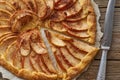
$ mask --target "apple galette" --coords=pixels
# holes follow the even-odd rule
[[[0,0],[0,65],[2,66],[17,76],[26,80],[70,80],[72,79],[79,74],[83,72],[83,71],[88,65],[94,57],[99,49],[94,46],[95,42],[96,32],[96,16],[93,8],[91,4],[91,0]]]

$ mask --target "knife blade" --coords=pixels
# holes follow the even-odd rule
[[[109,0],[106,13],[105,17],[104,28],[104,32],[103,39],[101,44],[102,54],[100,65],[97,77],[97,80],[105,80],[106,70],[107,56],[107,54],[111,46],[112,39],[112,35],[113,23],[114,12],[114,8],[116,0]]]
[[[112,36],[113,20],[114,12],[115,1],[117,0],[109,0],[109,1],[106,13],[104,25],[104,34],[102,42],[102,46],[106,46],[110,47],[111,46]]]

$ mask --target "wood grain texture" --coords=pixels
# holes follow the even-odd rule
[[[111,49],[108,54],[108,58],[107,62],[108,60],[107,65],[107,69],[106,80],[120,80],[120,0],[116,0],[115,12],[114,17],[114,22],[113,35],[113,39]],[[95,58],[95,59],[90,66],[87,71],[82,74],[78,80],[96,80],[97,74],[99,67],[100,60],[101,56],[101,50],[96,57]],[[100,23],[100,24],[102,28],[103,31],[104,19],[105,15],[107,6],[108,0],[95,0],[95,1],[99,6],[101,14]]]
[[[120,80],[120,67],[117,65],[120,65],[120,61],[108,61],[107,67],[107,71],[106,78],[107,76],[106,80]],[[96,76],[98,71],[97,72],[99,65],[100,61],[98,60],[97,60],[93,61],[93,62],[90,66],[87,72],[84,72],[81,76],[79,80],[96,80]]]

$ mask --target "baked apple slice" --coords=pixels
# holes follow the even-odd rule
[[[88,53],[79,49],[75,46],[72,44],[70,43],[72,42],[67,42],[67,44],[66,48],[71,55],[75,58],[80,60]]]
[[[81,20],[81,21],[70,23],[72,22],[62,22],[62,25],[66,28],[73,31],[84,31],[89,29],[89,25],[87,24],[87,20]]]
[[[0,9],[5,10],[11,13],[11,14],[15,12],[15,8],[9,3],[5,1],[0,1]]]
[[[62,11],[67,15],[65,16],[69,17],[73,16],[77,14],[81,11],[82,7],[81,5],[80,7],[80,2],[81,1],[77,0],[77,2],[75,2],[75,4],[71,7],[66,10]]]
[[[21,10],[21,11],[19,11],[12,15],[10,19],[10,23],[9,24],[10,24],[11,29],[13,32],[20,32],[23,29],[27,27],[29,29],[29,28],[33,28],[36,27],[35,25],[37,25],[37,23],[35,21],[38,20],[38,16],[32,12],[28,10]],[[29,25],[30,24],[32,25],[32,27]],[[32,24],[35,24],[34,26]],[[28,25],[29,27],[27,27]],[[35,23],[36,23],[36,24]]]
[[[3,9],[0,9],[0,19],[9,19],[12,14],[10,12]]]
[[[62,10],[69,5],[72,0],[61,0],[55,4],[55,9],[58,10]]]
[[[38,63],[39,63],[37,59],[38,56],[33,50],[30,54],[29,58],[29,62],[30,62],[32,68],[36,71],[40,71],[41,72],[42,71],[41,68]]]
[[[49,27],[54,30],[61,32],[66,32],[67,31],[66,27],[65,29],[61,22],[59,23],[50,21],[52,22],[48,23],[51,25]]]
[[[47,5],[45,1],[46,0],[36,0],[37,6],[37,11],[38,9],[37,13],[38,11],[38,16],[42,19],[44,19],[45,15],[46,17],[47,11]]]
[[[20,53],[22,56],[28,56],[30,53],[30,44],[29,40],[25,40],[25,39],[21,42]]]
[[[78,31],[80,32],[72,31],[68,30],[67,33],[74,37],[81,38],[81,39],[88,38],[90,37],[88,33],[86,32],[88,31]]]
[[[16,39],[18,37],[14,35],[10,35],[12,36],[6,36],[5,38],[1,39],[0,40],[0,45],[11,39]]]
[[[56,71],[53,66],[51,61],[50,60],[49,56],[47,55],[49,54],[43,54],[41,55],[43,60],[43,61],[48,69],[51,73],[56,73]]]
[[[56,49],[58,50],[54,53],[57,63],[58,63],[58,67],[59,65],[60,67],[63,71],[67,71],[67,70],[70,66],[67,64],[66,63],[63,58],[61,54],[59,49]]]
[[[77,14],[71,17],[66,18],[66,21],[73,22],[81,21],[81,20],[85,19],[88,15],[88,10],[86,10],[82,8],[82,10]]]
[[[44,18],[45,19],[51,15],[52,15],[52,13],[54,9],[54,4],[55,4],[54,0],[45,0],[47,6],[47,10],[46,14]]]
[[[68,62],[70,66],[78,65],[77,64],[81,61],[73,57],[65,47],[61,47],[63,48],[60,48],[60,51],[62,55],[65,59],[67,62],[67,64]]]
[[[23,0],[25,3],[29,8],[29,9],[33,10],[32,11],[37,13],[37,9],[38,11],[37,6],[36,0]]]
[[[4,0],[9,3],[17,10],[29,9],[28,8],[28,6],[22,1],[24,0]]]
[[[63,40],[60,39],[54,36],[52,36],[51,39],[52,44],[57,46],[60,47],[65,46],[66,45]]]
[[[0,36],[0,45],[6,41],[10,39],[17,37],[13,35],[15,34],[14,33],[6,32],[6,33]]]
[[[30,39],[31,39],[30,44],[33,50],[38,54],[43,54],[47,53],[47,51],[45,45],[44,46],[43,42],[40,41],[40,35],[37,33],[32,33]]]
[[[60,22],[65,20],[66,18],[66,14],[62,11],[54,11],[52,15],[50,16],[50,20],[54,22]]]
[[[3,28],[9,28],[9,19],[0,19],[0,26],[1,30]]]

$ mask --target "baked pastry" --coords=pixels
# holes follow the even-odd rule
[[[90,0],[1,0],[0,3],[0,65],[2,66],[17,76],[28,80],[70,80],[82,72],[91,61],[94,57],[99,49],[94,46],[95,42],[96,32],[96,18],[95,13]]]

